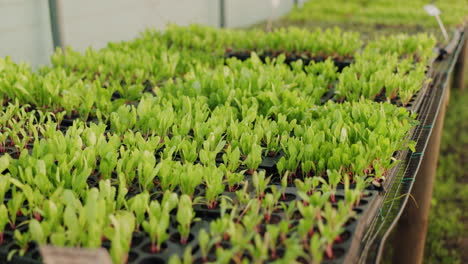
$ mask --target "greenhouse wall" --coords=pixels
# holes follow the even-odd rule
[[[107,42],[133,39],[137,35],[146,28],[151,27],[163,29],[167,23],[175,23],[183,25],[194,23],[215,26],[220,26],[221,22],[220,0],[79,0],[60,0],[62,5],[64,42],[76,49],[82,51],[90,46],[97,49],[105,46]],[[52,39],[50,29],[49,9],[47,0],[1,0],[0,8],[0,57],[10,56],[16,61],[26,61],[34,67],[49,63],[49,57],[53,51]],[[272,0],[224,0],[224,23],[226,27],[243,27],[262,21],[273,15],[277,17],[282,15],[289,11],[294,5],[295,0],[280,0],[278,9],[272,12]]]
[[[273,16],[275,18],[285,14],[293,8],[294,4],[294,0],[280,0],[279,5],[276,10],[273,10],[272,0],[225,0],[226,4],[226,27],[243,27],[254,24],[269,18]]]
[[[10,56],[16,61],[25,61],[35,66],[41,64],[48,63],[49,57],[53,50],[52,37],[51,39],[48,1],[44,0],[1,0],[0,5],[0,57]]]
[[[195,1],[191,0],[167,0],[163,1],[153,0],[81,0],[79,1],[66,1],[63,7],[65,42],[70,45],[79,50],[84,50],[90,45],[95,48],[101,48],[105,46],[107,42],[112,41],[129,40],[134,38],[142,31],[146,28],[153,27],[161,29],[168,23],[175,23],[183,25],[194,23],[217,26],[219,22],[218,1],[208,0],[199,0]],[[93,9],[89,9],[92,5]]]

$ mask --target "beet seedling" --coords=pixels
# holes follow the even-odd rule
[[[182,195],[179,200],[178,208],[177,213],[178,230],[180,235],[180,243],[184,245],[187,244],[190,233],[190,227],[195,216],[192,205],[192,202],[189,196],[185,195]]]

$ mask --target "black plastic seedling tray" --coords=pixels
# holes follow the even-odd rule
[[[198,237],[198,231],[203,228],[209,230],[210,222],[216,219],[220,216],[220,208],[210,209],[203,205],[195,205],[194,209],[196,216],[199,220],[194,223],[191,229],[191,233],[187,244],[183,245],[179,243],[176,218],[175,214],[171,214],[171,224],[168,231],[170,238],[164,243],[160,252],[155,254],[151,253],[150,248],[150,238],[142,232],[135,232],[133,236],[131,250],[128,257],[128,263],[133,264],[167,263],[168,259],[173,255],[183,256],[185,249],[189,246],[191,247],[193,256],[195,263],[202,263],[201,254],[197,245]],[[359,220],[368,210],[372,202],[379,192],[371,188],[366,191],[366,195],[362,198],[359,206],[354,209],[356,216],[349,221],[345,227],[345,231],[341,237],[341,241],[337,241],[333,247],[334,258],[326,260],[323,263],[344,263],[345,257],[351,246],[352,239],[358,226]],[[37,264],[42,263],[38,248],[35,244],[29,245],[28,250],[24,256],[15,256],[8,262],[7,260],[8,252],[14,249],[20,249],[14,244],[13,237],[13,231],[7,227],[4,243],[0,248],[0,263],[28,264]],[[275,157],[266,157],[261,166],[266,169],[268,176],[272,177],[271,184],[268,185],[267,192],[274,186],[278,188],[282,186],[276,184],[280,182],[275,166],[282,154]],[[285,219],[285,214],[281,209],[277,209],[272,214],[270,222],[263,221],[260,225],[260,233],[265,231],[266,224],[273,224]],[[287,204],[300,199],[296,187],[287,187],[284,195],[285,199],[279,200]],[[302,217],[298,211],[294,213],[290,222],[292,226],[296,225]],[[337,189],[336,198],[336,202],[331,204],[335,206],[337,202],[344,198],[344,192],[342,187]],[[95,175],[90,177],[88,183],[91,187],[96,186],[99,177]],[[223,195],[231,198],[235,198],[235,192],[230,192],[227,187]],[[195,197],[200,196],[204,194],[204,189],[198,186]],[[232,247],[228,241],[224,241],[220,244],[226,248]],[[105,240],[103,247],[109,249],[111,244]],[[208,255],[208,259],[214,260],[214,251]],[[133,196],[138,193],[130,191],[128,198]],[[27,219],[20,217],[16,222],[19,223]],[[17,227],[21,230],[25,230],[27,225]],[[279,254],[285,250],[281,246],[278,250]],[[307,261],[299,259],[300,263],[307,263]],[[251,176],[246,176],[247,181],[251,180]],[[253,190],[249,189],[252,195],[254,195]],[[321,191],[319,186],[315,191]],[[245,257],[249,257],[248,252]]]
[[[411,188],[412,181],[403,179],[411,179],[416,174],[421,157],[405,151],[396,153],[397,158],[405,160],[394,169],[388,180],[384,191],[371,187],[366,190],[359,206],[354,209],[356,216],[348,222],[340,241],[336,242],[333,247],[334,259],[325,259],[323,263],[338,263],[375,262],[379,257],[383,243],[387,234],[398,215],[394,213],[404,207],[407,197],[404,202],[396,207],[391,207],[395,197],[401,193],[407,193]],[[150,251],[150,238],[142,232],[135,232],[133,236],[132,245],[127,262],[131,264],[167,263],[170,256],[175,255],[182,256],[186,248],[190,245],[195,263],[202,263],[200,250],[197,245],[199,229],[209,229],[209,223],[219,217],[220,209],[209,209],[204,206],[196,205],[194,210],[199,221],[195,222],[191,229],[191,234],[187,245],[183,245],[178,242],[178,235],[176,219],[175,215],[171,215],[171,224],[169,228],[170,237],[163,245],[161,252],[153,255]],[[421,124],[413,131],[411,138],[417,141],[417,151],[423,151],[429,134],[425,126],[430,126],[436,116],[450,72],[453,68],[452,62],[457,55],[456,51],[452,56],[439,63],[432,73],[436,80],[428,87],[423,88],[419,94],[414,97],[412,105],[407,108],[418,113]],[[11,250],[18,249],[13,240],[13,232],[8,226],[4,233],[4,241],[0,248],[0,263],[27,264],[37,264],[42,263],[37,245],[33,243],[29,245],[28,250],[24,256],[15,255],[11,260],[7,261],[8,254]],[[268,188],[281,184],[275,166],[282,154],[280,153],[275,157],[265,157],[259,169],[264,170],[273,178]],[[295,187],[287,187],[285,193],[286,199],[282,202],[289,203],[300,198]],[[278,221],[285,218],[285,213],[277,209],[272,215],[273,222]],[[97,183],[97,175],[93,175],[88,182],[91,187]],[[18,150],[8,147],[6,152],[14,157]],[[233,198],[236,195],[227,188],[223,195]],[[296,213],[291,223],[293,226],[302,217]],[[342,189],[336,193],[337,202],[344,197]],[[226,240],[220,244],[227,249],[231,246]],[[203,195],[203,188],[197,188],[197,195]],[[108,249],[110,245],[108,241],[104,241],[103,247]],[[73,120],[68,123],[63,124],[64,129],[70,125]],[[207,258],[213,260],[214,256],[211,252]],[[285,249],[278,248],[279,255]],[[24,230],[27,225],[17,227]],[[299,258],[299,262],[306,263],[306,261]],[[25,220],[20,217],[17,223]],[[129,197],[137,193],[130,192]],[[321,191],[319,186],[315,191]]]
[[[310,58],[292,55],[287,55],[284,62],[287,64],[290,64],[296,61],[301,60],[303,61],[304,65],[308,65],[312,62],[323,62],[328,58],[322,57]],[[250,58],[251,56],[250,52],[226,52],[225,58],[236,58],[240,60],[244,61]],[[353,63],[354,59],[338,59],[332,58],[332,60],[337,68],[340,73],[344,68],[349,66]],[[259,54],[258,57],[264,62],[269,58],[275,58],[279,55],[269,54]]]
[[[454,46],[451,53],[447,53],[445,48],[441,52],[441,54],[434,63],[432,77],[433,81],[426,91],[422,96],[421,102],[417,110],[419,124],[414,130],[411,137],[412,140],[416,141],[416,150],[414,153],[406,152],[399,158],[403,161],[394,168],[394,172],[385,187],[387,191],[377,200],[376,205],[379,209],[377,213],[369,216],[369,224],[364,233],[361,241],[359,241],[360,247],[356,252],[353,261],[361,263],[378,263],[381,261],[384,246],[389,235],[395,226],[403,211],[408,201],[413,186],[415,182],[415,177],[421,165],[433,128],[449,86],[450,76],[453,70],[466,36],[466,28],[465,31],[457,31],[449,46]]]

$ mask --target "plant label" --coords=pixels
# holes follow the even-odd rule
[[[443,35],[447,42],[449,39],[449,38],[446,30],[440,17],[441,11],[435,5],[431,4],[424,6],[424,10],[429,14],[427,15],[433,16],[435,17],[439,25]]]
[[[70,264],[112,264],[111,258],[106,250],[102,248],[98,249],[72,248],[57,247],[53,246],[46,245],[42,246],[41,245],[39,250],[41,254],[45,264],[61,264],[65,263]]]
[[[268,19],[267,25],[266,27],[266,31],[269,32],[272,30],[273,21],[275,16],[275,10],[279,7],[280,3],[280,0],[271,0],[272,9],[271,10],[271,14],[269,18]]]
[[[427,13],[431,16],[437,16],[441,14],[441,12],[435,5],[431,4],[427,5],[425,5],[424,8]]]

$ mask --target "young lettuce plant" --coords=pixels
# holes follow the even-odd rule
[[[309,231],[308,229],[309,236],[313,234],[314,233],[314,229],[313,228],[318,218],[318,216],[321,212],[321,208],[316,206],[312,204],[305,205],[302,203],[298,202],[297,204],[297,208],[301,214],[303,219],[309,221],[312,227]]]
[[[4,174],[6,175],[1,175],[0,180],[0,204],[3,204],[5,201],[5,196],[8,190],[10,190],[10,178],[11,178],[9,174]],[[1,171],[1,167],[0,169]]]
[[[112,113],[111,112],[110,118],[111,130],[119,134],[123,134],[128,130],[134,128],[137,122],[137,112],[133,106],[129,106],[125,105],[120,107],[119,107],[117,111]]]
[[[255,171],[252,177],[252,182],[255,189],[256,195],[259,200],[263,199],[263,198],[265,195],[265,190],[266,190],[271,179],[271,177],[266,178],[266,172],[263,170],[259,172]]]
[[[22,214],[21,208],[23,207],[23,203],[25,198],[23,193],[22,192],[18,192],[15,187],[13,187],[12,192],[12,197],[10,201],[8,201],[7,206],[8,211],[10,218],[10,225],[12,229],[16,229],[16,220],[17,216]]]
[[[205,229],[201,229],[199,233],[198,234],[198,240],[202,257],[202,261],[205,263],[209,262],[208,261],[208,254],[211,249],[213,246],[214,245],[213,240],[210,239],[210,235],[209,234]]]
[[[230,144],[226,149],[224,154],[223,155],[223,160],[227,170],[231,172],[235,172],[241,164],[240,159],[240,149],[237,147],[234,148],[234,150]]]
[[[1,204],[0,207],[0,245],[2,245],[4,240],[4,230],[6,225],[9,221],[9,219],[8,210],[4,204]]]
[[[206,206],[211,209],[216,208],[218,203],[218,199],[219,195],[223,192],[225,188],[223,182],[224,175],[222,170],[216,167],[212,166],[205,169],[204,178],[206,186],[206,190],[205,197]]]
[[[31,241],[31,236],[30,232],[25,232],[21,233],[21,231],[17,229],[14,232],[13,237],[14,235],[15,244],[20,248],[11,250],[8,254],[7,260],[11,262],[11,260],[15,254],[19,254],[19,256],[24,256],[28,249]]]
[[[198,150],[198,145],[196,141],[191,141],[184,139],[183,139],[179,146],[179,149],[180,155],[183,161],[188,164],[194,163],[197,159],[198,157],[197,148]]]
[[[206,171],[200,164],[187,164],[181,167],[181,169],[178,174],[179,174],[179,186],[182,194],[189,195],[192,199],[195,192],[196,187],[201,184]]]
[[[353,216],[350,212],[349,208],[341,201],[339,201],[337,209],[333,208],[331,204],[329,203],[326,204],[322,212],[322,216],[326,219],[326,223],[323,221],[318,221],[318,226],[320,233],[326,241],[326,253],[328,258],[333,258],[333,251],[332,247],[335,242],[341,240],[340,236],[344,230],[344,225],[349,218]]]
[[[144,174],[143,167],[140,160],[142,159],[143,153],[136,150],[133,151],[127,150],[122,147],[120,149],[120,157],[117,162],[116,169],[117,174],[123,173],[126,179],[124,185],[125,186],[132,185],[133,181],[138,173],[140,175]],[[141,180],[139,176],[138,180],[142,189],[145,184],[145,178],[141,177]]]
[[[143,222],[145,218],[145,215],[147,211],[147,207],[149,203],[150,197],[149,193],[148,192],[144,192],[135,196],[128,201],[129,209],[129,210],[135,214],[136,222],[136,230],[138,231],[140,230],[140,226]]]
[[[289,171],[291,176],[290,180],[292,184],[292,178],[296,177],[297,171],[301,162],[304,151],[304,146],[303,142],[299,139],[291,137],[281,139],[281,145],[284,152],[285,152],[285,156],[280,159],[276,165],[279,173],[281,176],[284,172]]]
[[[294,180],[295,185],[298,191],[301,192],[311,195],[315,190],[318,186],[319,184],[325,182],[322,177],[308,177],[310,178],[305,178],[304,181],[297,179]]]
[[[329,189],[331,202],[335,203],[336,201],[335,197],[336,191],[336,189],[342,178],[340,172],[333,170],[334,171],[327,170],[328,179],[329,185],[328,184]]]
[[[252,244],[247,247],[247,248],[253,259],[252,260],[253,263],[264,263],[266,262],[269,255],[268,252],[269,247],[269,243],[265,240],[270,239],[269,234],[270,233],[266,233],[264,238],[263,240],[261,235],[257,233],[254,237],[253,242],[253,246]]]
[[[156,176],[157,175],[160,168],[160,167],[156,166],[156,158],[154,154],[148,151],[143,151],[142,155],[140,157],[141,159],[138,164],[138,179],[140,183],[142,190],[151,191],[154,185],[153,181]]]
[[[182,165],[178,162],[170,160],[161,160],[156,166],[158,172],[157,175],[158,183],[161,188],[164,192],[168,190],[172,192],[175,189],[179,182],[179,177],[174,177],[174,171],[178,171],[181,166]]]
[[[151,246],[150,251],[153,253],[157,253],[161,251],[161,247],[164,242],[168,239],[169,235],[167,231],[169,227],[170,222],[169,218],[170,214],[170,207],[168,204],[161,206],[158,201],[152,201],[149,206],[148,213],[149,219],[144,221],[142,224],[143,228],[150,236],[151,242]]]
[[[245,175],[244,176],[245,170],[238,172],[233,172],[227,169],[225,165],[223,164],[222,164],[218,167],[224,172],[226,180],[226,181],[228,185],[229,192],[234,192],[239,188],[241,184],[244,179]]]
[[[264,218],[267,223],[271,221],[271,217],[273,212],[278,208],[278,202],[282,193],[276,190],[276,186],[272,186],[271,189],[271,193],[267,193],[261,201],[263,210]]]
[[[224,148],[226,144],[226,141],[222,140],[217,141],[215,136],[212,132],[207,140],[203,142],[203,147],[200,151],[199,156],[201,163],[207,166],[211,165],[215,165],[217,156]]]
[[[255,173],[253,172],[258,168],[262,161],[262,149],[260,145],[256,144],[255,144],[251,146],[251,151],[248,153],[246,158],[243,163],[247,166],[248,170],[247,173],[251,175]]]
[[[121,143],[120,138],[116,135],[111,136],[107,142],[101,141],[97,149],[99,150],[100,164],[99,169],[101,173],[100,177],[103,179],[110,179],[112,173],[116,167],[119,155],[117,151]]]
[[[309,263],[315,264],[319,264],[322,263],[323,256],[323,252],[325,248],[325,242],[324,238],[319,235],[320,234],[314,233],[309,242],[308,252],[309,254],[308,255]]]
[[[223,240],[229,240],[230,235],[228,231],[233,224],[234,219],[236,216],[236,212],[237,206],[232,207],[225,198],[221,198],[220,209],[220,217],[210,222],[210,235],[214,244],[220,247],[219,243]],[[229,214],[227,211],[230,207],[232,210]]]
[[[278,226],[274,225],[267,225],[266,230],[265,236],[264,240],[268,245],[270,253],[271,259],[276,259],[279,257],[277,253],[278,244],[280,232],[280,228]]]
[[[40,208],[44,199],[44,197],[38,189],[35,189],[34,192],[30,186],[25,184],[20,187],[25,195],[27,201],[30,213],[39,221],[41,220],[41,212],[42,210]]]
[[[241,214],[242,215],[238,218],[238,222],[241,222],[243,226],[244,226],[246,230],[254,230],[258,232],[260,232],[259,227],[264,218],[264,217],[260,212],[261,207],[261,203],[256,199],[252,199],[244,209]]]
[[[121,212],[118,214],[109,216],[112,226],[107,231],[107,236],[112,242],[110,251],[113,262],[122,264],[127,263],[128,257],[128,253],[130,250],[133,231],[135,227],[135,220],[134,215],[129,212]]]
[[[177,219],[178,225],[178,229],[180,236],[180,243],[184,245],[187,244],[189,238],[192,221],[194,220],[195,214],[193,210],[192,201],[188,195],[182,195],[179,200],[178,208],[176,217]]]
[[[35,219],[31,219],[29,223],[29,231],[31,235],[31,239],[35,241],[40,245],[46,244],[48,236],[50,235],[50,231],[52,227],[51,227],[49,222],[48,221],[44,221],[40,222],[39,221]]]

